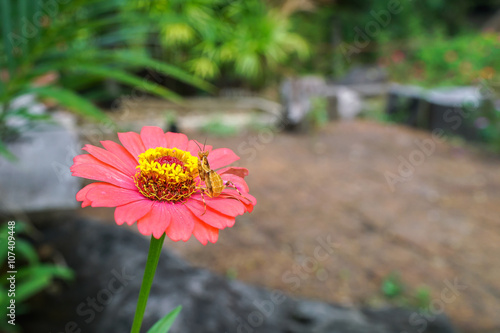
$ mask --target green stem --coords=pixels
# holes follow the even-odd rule
[[[164,233],[160,239],[156,239],[152,235],[149,249],[148,256],[145,269],[135,313],[134,318],[133,324],[131,329],[131,333],[139,333],[144,315],[150,291],[152,284],[159,259],[161,252],[162,247],[165,237]]]

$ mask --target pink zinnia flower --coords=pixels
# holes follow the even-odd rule
[[[131,225],[136,221],[140,233],[153,236],[158,239],[165,233],[174,241],[186,241],[193,235],[203,244],[217,242],[219,230],[234,225],[236,216],[253,210],[257,200],[248,193],[249,189],[243,178],[248,174],[248,169],[226,166],[240,159],[233,151],[227,148],[213,149],[210,145],[204,148],[209,152],[208,159],[211,169],[216,171],[227,185],[219,196],[210,197],[203,191],[206,185],[198,176],[198,161],[199,143],[188,139],[185,134],[166,132],[158,127],[144,127],[139,134],[133,132],[117,133],[122,146],[112,141],[100,141],[104,149],[87,144],[83,149],[90,153],[76,156],[71,170],[74,176],[100,181],[86,186],[76,194],[76,199],[82,202],[82,207],[115,207],[115,220],[118,225],[125,223]]]

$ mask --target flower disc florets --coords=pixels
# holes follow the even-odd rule
[[[184,200],[190,197],[197,189],[195,178],[198,174],[198,158],[193,156],[188,152],[183,150],[159,147],[152,148],[139,155],[139,161],[138,170],[134,177],[134,181],[141,194],[150,199],[160,201],[176,202]]]

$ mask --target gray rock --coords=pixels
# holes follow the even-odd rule
[[[355,85],[373,83],[385,83],[388,79],[388,75],[386,70],[380,67],[376,66],[355,66],[343,77],[335,83],[342,85]]]
[[[25,94],[13,99],[10,104],[9,112],[20,109],[25,109],[27,113],[36,116],[46,114],[47,108],[45,105],[37,101],[36,95],[32,94]],[[29,125],[29,122],[26,117],[22,117],[18,115],[12,115],[8,117],[6,122],[7,126],[12,127],[18,128]]]
[[[355,118],[362,110],[363,102],[359,94],[355,91],[344,86],[339,86],[337,93],[337,110],[339,115],[341,119],[346,120],[351,120]]]
[[[180,304],[183,308],[170,333],[188,332],[225,333],[257,332],[266,333],[331,333],[342,332],[399,333],[434,332],[449,333],[454,332],[445,316],[440,315],[429,320],[425,328],[421,326],[412,327],[408,322],[412,311],[403,309],[389,308],[380,310],[347,308],[310,300],[296,299],[277,291],[271,291],[219,276],[206,270],[192,267],[166,250],[164,250],[160,259],[145,316],[144,327],[149,327],[167,313]],[[32,301],[33,314],[23,319],[28,332],[65,332],[65,327],[72,327],[73,331],[117,333],[128,332],[131,325],[148,249],[149,240],[123,227],[67,218],[53,221],[41,229],[44,235],[43,244],[50,244],[57,253],[61,253],[66,261],[75,271],[77,277],[73,284],[64,286],[60,292],[51,294],[47,293],[40,295]]]
[[[481,136],[478,130],[479,126],[474,121],[480,114],[494,108],[491,93],[484,87],[478,86],[450,87],[430,89],[425,89],[421,87],[406,85],[392,85],[388,95],[387,113],[395,118],[394,119],[412,126],[459,136],[471,140],[479,140]]]
[[[37,212],[49,210],[60,210],[73,208],[77,206],[75,195],[81,186],[78,178],[72,177],[69,169],[72,164],[72,158],[77,155],[80,148],[76,132],[64,127],[54,125],[42,124],[29,131],[23,131],[17,140],[8,144],[9,150],[17,157],[18,161],[9,161],[0,156],[0,212],[6,213],[23,212]]]
[[[310,111],[312,106],[311,99],[316,96],[323,96],[326,85],[325,81],[323,78],[316,76],[307,76],[296,79],[288,78],[281,84],[280,91],[284,114],[284,123],[286,124],[286,128],[299,131],[307,130],[307,116]]]
[[[436,104],[445,107],[461,107],[464,105],[468,105],[472,107],[478,108],[480,104],[484,102],[484,97],[481,92],[480,87],[470,86],[465,86],[461,87],[455,87],[437,88],[429,90],[423,97],[430,103]]]
[[[405,124],[416,127],[424,127],[428,126],[428,116],[424,117],[422,115],[422,109],[426,107],[427,103],[422,99],[425,93],[425,89],[419,86],[394,84],[391,85],[387,95],[387,114],[388,114],[398,121]]]
[[[419,86],[412,85],[408,85],[392,84],[389,89],[389,94],[392,94],[397,95],[401,97],[414,98],[422,98],[426,91],[425,89]]]

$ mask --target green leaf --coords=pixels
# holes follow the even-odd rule
[[[64,267],[47,264],[41,264],[39,265],[31,266],[18,270],[17,276],[18,286],[16,292],[16,300],[20,302],[38,293],[52,283],[53,278],[71,279],[75,276],[71,269]]]
[[[4,261],[8,260],[7,259],[8,250],[7,246],[3,246],[4,243],[3,242],[1,247],[0,245],[0,266],[3,265]],[[8,224],[6,223],[0,227],[0,236],[2,240],[7,240],[8,238]]]
[[[38,255],[32,244],[23,239],[16,239],[16,254],[18,254],[24,258],[31,264],[36,264],[39,262]]]
[[[209,78],[213,78],[219,71],[218,67],[217,67],[216,63],[207,58],[203,57],[202,58],[198,58],[191,61],[190,64],[191,70],[197,75],[203,77]]]
[[[27,279],[31,276],[38,276],[47,275],[52,277],[56,277],[69,280],[74,278],[74,274],[72,270],[66,267],[49,264],[40,264],[24,267],[18,271],[17,277],[20,279]]]
[[[23,22],[23,19],[26,20],[28,16],[27,11],[28,4],[28,0],[18,0],[17,3],[18,7],[17,24],[19,31],[23,31],[21,26],[26,22]],[[28,49],[28,45],[29,41],[28,42],[23,44],[22,47],[22,51],[24,55],[26,53]]]
[[[82,71],[83,73],[93,75],[99,76],[103,78],[111,78],[134,87],[140,90],[149,92],[176,102],[181,101],[181,97],[169,90],[155,83],[143,79],[132,74],[130,74],[118,68],[111,68],[103,66],[86,64],[75,65],[73,69]]]
[[[385,278],[382,284],[381,288],[384,295],[389,298],[393,298],[402,294],[404,289],[404,287],[400,279],[399,275],[395,273],[391,273],[388,277]]]
[[[17,161],[17,157],[11,152],[10,152],[5,144],[1,141],[0,142],[0,156],[3,156],[8,160],[12,162],[13,162]]]
[[[429,307],[431,302],[431,292],[429,288],[424,286],[425,287],[420,287],[416,290],[415,294],[416,306],[421,309],[425,309]]]
[[[29,280],[24,281],[20,284],[18,286],[16,290],[16,301],[21,302],[36,294],[47,287],[51,282],[51,275],[41,274],[39,275],[31,276]]]
[[[256,77],[260,71],[260,65],[259,60],[257,55],[253,53],[247,54],[242,54],[237,58],[236,63],[236,71],[241,75],[248,78]]]
[[[168,332],[175,320],[178,315],[182,309],[182,306],[178,306],[164,317],[157,322],[156,321],[155,325],[148,330],[148,333],[164,333]]]
[[[9,67],[9,71],[11,75],[13,74],[15,65],[15,61],[13,53],[13,46],[11,42],[13,35],[11,17],[12,17],[11,8],[11,4],[10,0],[0,0],[0,9],[1,25],[1,29],[5,51]]]
[[[46,86],[44,87],[31,87],[27,89],[27,92],[32,92],[41,97],[54,99],[63,106],[83,116],[107,123],[113,123],[113,121],[104,113],[86,99],[69,90],[62,88],[51,86]]]
[[[196,32],[188,24],[184,23],[175,23],[169,24],[164,28],[164,36],[168,45],[186,44],[194,39]]]
[[[151,68],[163,74],[174,78],[204,90],[211,92],[215,90],[214,86],[201,79],[195,77],[187,73],[179,68],[151,58],[145,55],[140,54],[136,52],[122,51],[108,53],[108,57],[115,61],[124,63],[138,67],[142,67]]]

